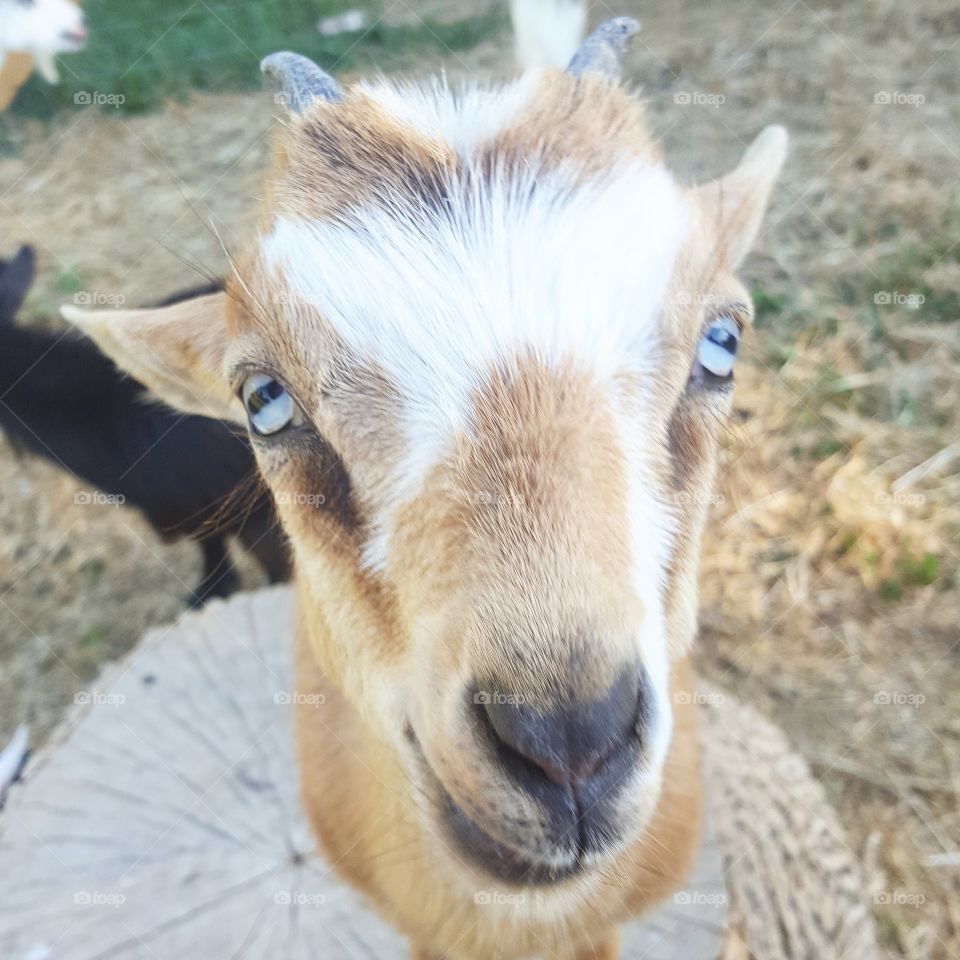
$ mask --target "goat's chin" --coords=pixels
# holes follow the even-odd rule
[[[585,851],[576,848],[533,850],[521,849],[494,836],[496,826],[483,823],[452,795],[434,770],[415,737],[409,734],[407,753],[421,827],[426,844],[450,881],[469,893],[499,889],[504,891],[535,890],[535,896],[526,899],[541,905],[555,899],[557,907],[572,896],[576,903],[586,889],[613,882],[625,873],[623,859],[638,841],[653,814],[660,796],[661,780],[660,770],[636,769],[630,785],[616,803],[616,815],[607,840],[600,849]],[[510,899],[511,907],[516,907],[516,899]]]

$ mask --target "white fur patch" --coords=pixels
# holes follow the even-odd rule
[[[629,512],[628,519],[633,560],[632,580],[634,591],[644,611],[644,622],[639,625],[638,636],[642,658],[655,694],[652,700],[655,715],[647,732],[648,757],[653,769],[659,769],[665,759],[671,736],[673,716],[669,692],[669,662],[663,597],[667,584],[667,570],[674,537],[675,517],[671,510],[654,496],[655,483],[648,473],[642,449],[650,439],[643,431],[643,410],[620,410],[619,422],[624,450],[626,454],[629,489]]]
[[[471,395],[491,367],[527,349],[547,362],[571,362],[603,384],[627,370],[643,375],[655,360],[658,317],[665,289],[687,228],[687,201],[663,166],[633,160],[596,183],[578,183],[579,173],[560,169],[457,178],[442,205],[398,200],[396,207],[361,206],[334,222],[279,218],[261,246],[266,264],[281,275],[291,294],[312,305],[360,361],[373,363],[391,379],[404,404],[406,455],[393,481],[391,501],[379,513],[365,555],[370,569],[383,569],[388,555],[391,520],[397,507],[417,495],[429,470],[450,453],[454,434],[470,430]],[[660,584],[666,548],[650,550],[651,526],[666,531],[670,526],[638,488],[633,523],[638,543],[647,538],[637,583]]]
[[[508,126],[533,95],[540,76],[535,72],[530,72],[510,84],[486,87],[472,84],[452,89],[443,78],[434,78],[426,82],[417,83],[383,79],[376,83],[359,83],[356,89],[376,102],[395,118],[425,136],[448,143],[462,158],[468,158],[479,144],[488,141]]]

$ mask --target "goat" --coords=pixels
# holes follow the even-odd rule
[[[40,75],[52,85],[60,81],[55,59],[55,55],[80,51],[85,45],[87,34],[84,15],[80,7],[71,0],[0,0],[0,69],[9,53],[31,54]]]
[[[234,533],[268,573],[272,582],[287,579],[289,572],[288,552],[267,492],[260,492],[243,504],[237,488],[256,476],[256,466],[247,439],[230,425],[200,416],[184,416],[151,399],[142,384],[119,373],[114,364],[86,339],[17,327],[13,321],[34,278],[34,254],[24,246],[9,262],[0,261],[0,426],[17,449],[27,449],[140,510],[156,531],[168,541],[188,536],[199,540],[204,560],[203,578],[190,597],[191,605],[200,605],[212,596],[226,596],[239,585],[227,549],[226,536]],[[203,287],[177,294],[161,303],[167,307],[209,296],[217,287]]]
[[[377,81],[345,89],[315,64],[290,52],[271,55],[262,68],[281,82],[288,112],[262,222],[220,298],[168,310],[88,312],[66,307],[63,314],[170,404],[245,423],[296,555],[298,599],[298,743],[305,810],[333,865],[409,937],[417,958],[616,957],[619,926],[682,884],[697,846],[701,791],[689,653],[696,633],[698,554],[722,431],[731,414],[733,360],[752,319],[750,296],[734,275],[753,244],[786,150],[786,134],[776,126],[761,132],[734,171],[715,182],[689,188],[675,182],[646,126],[643,105],[619,85],[619,59],[638,24],[624,17],[602,25],[570,56],[567,70],[535,70],[506,85],[489,88]]]

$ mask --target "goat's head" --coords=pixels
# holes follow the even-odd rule
[[[656,803],[671,730],[670,664],[685,653],[694,634],[697,554],[720,432],[730,411],[732,361],[751,312],[748,294],[732,275],[754,240],[786,145],[782,129],[765,130],[732,174],[702,187],[682,188],[669,175],[645,127],[642,106],[615,83],[616,51],[631,26],[618,21],[590,40],[569,71],[535,73],[501,89],[460,91],[379,83],[344,90],[312,64],[287,53],[266,61],[282,77],[291,116],[278,151],[262,233],[239,261],[227,295],[155,312],[71,316],[125,366],[179,407],[249,420],[256,453],[295,548],[304,620],[323,669],[394,749],[415,790],[426,833],[433,828],[452,868],[465,856],[507,881],[543,883],[588,874],[638,836]]]
[[[83,48],[86,40],[86,32],[83,10],[72,0],[0,0],[0,52],[9,51],[37,54],[54,54],[75,52]]]

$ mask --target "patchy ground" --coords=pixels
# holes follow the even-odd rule
[[[786,727],[821,776],[867,869],[883,942],[893,956],[929,960],[960,956],[960,602],[957,579],[960,536],[960,225],[956,173],[960,150],[960,16],[945,0],[707,5],[687,1],[639,11],[645,27],[629,63],[676,168],[689,178],[718,174],[733,164],[746,141],[767,122],[785,122],[794,136],[791,157],[758,251],[745,271],[755,286],[759,322],[738,372],[739,422],[726,441],[726,463],[704,562],[701,669],[737,694],[758,702]],[[51,123],[8,119],[9,149],[0,159],[0,238],[5,249],[27,239],[39,249],[41,279],[26,308],[29,321],[54,326],[55,305],[75,297],[137,303],[196,281],[196,270],[217,275],[255,215],[274,107],[269,94],[204,95],[143,117],[88,110],[61,114]],[[0,737],[26,719],[41,738],[104,662],[125,651],[145,626],[169,621],[199,575],[199,557],[191,545],[164,546],[132,512],[74,502],[83,485],[36,461],[20,460],[0,441]],[[419,47],[411,69],[505,71],[509,39],[495,35],[468,53],[429,56]]]

